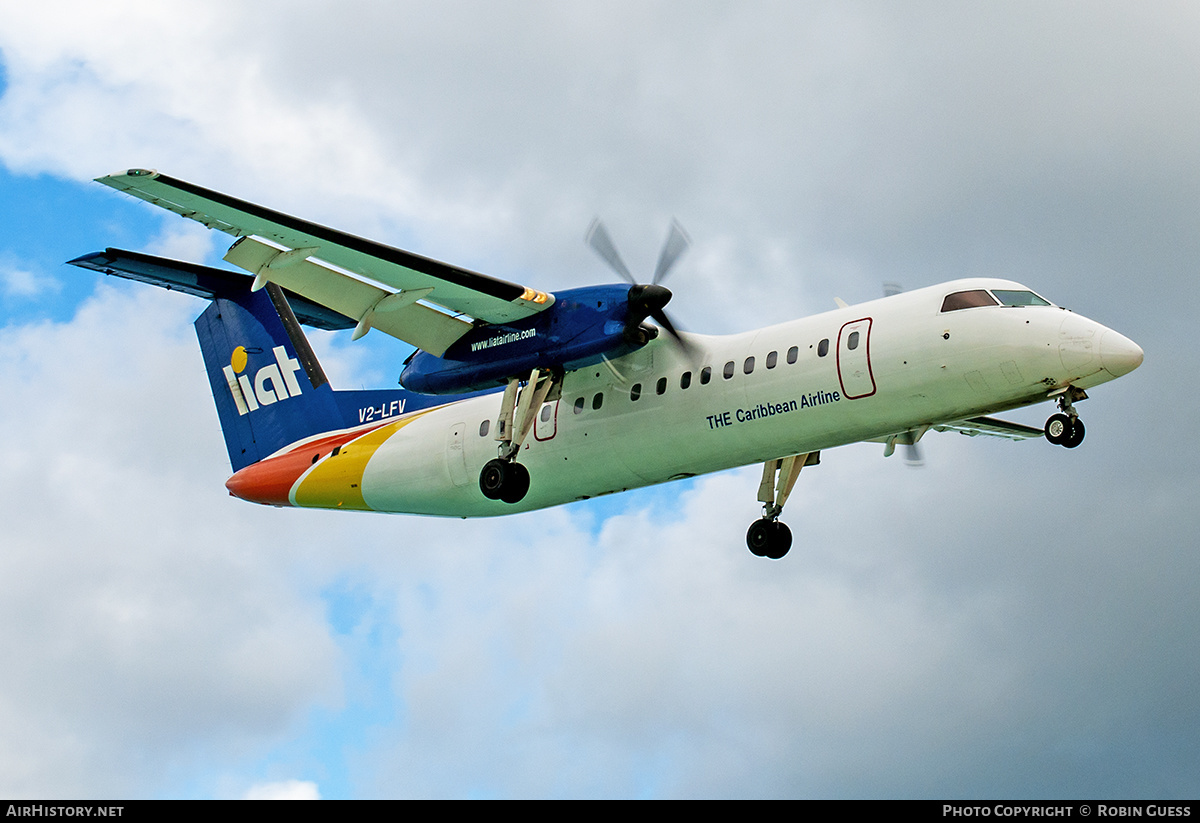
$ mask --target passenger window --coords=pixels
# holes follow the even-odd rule
[[[828,354],[829,348],[829,339],[827,338],[820,341],[817,348],[818,357],[824,357]]]
[[[585,402],[585,397],[578,397],[574,403],[573,410],[575,414],[579,414],[583,411]]]
[[[854,331],[847,337],[847,350],[855,350],[858,345],[860,335],[858,331]]]
[[[552,406],[549,404],[544,404],[541,410],[540,417],[541,422],[546,423],[550,421],[552,410]]]
[[[657,381],[656,388],[656,394],[661,395],[665,393],[667,386],[667,377],[662,377]]]
[[[766,369],[772,369],[776,367],[777,361],[777,351],[771,351],[766,358]]]
[[[735,371],[735,365],[734,361],[728,361],[725,365],[723,371],[723,375],[725,379],[731,379]]]
[[[692,377],[692,373],[690,371],[682,373],[680,380],[680,389],[686,389],[690,387]]]
[[[712,373],[712,367],[706,366],[702,368],[700,375],[700,381],[701,385],[705,385],[710,382]]]
[[[755,363],[755,358],[752,356],[745,359],[744,364],[744,373],[749,374],[753,372]]]
[[[975,307],[990,306],[998,305],[996,299],[985,290],[979,289],[953,293],[946,296],[942,305],[941,311],[946,312]]]
[[[788,349],[787,356],[787,364],[793,364],[797,361],[798,355],[798,346],[794,346]]]
[[[632,386],[630,390],[630,397],[631,401],[637,401],[640,397],[642,387],[640,383],[637,383]]]
[[[592,402],[592,406],[593,410],[598,410],[601,408],[603,401],[603,393],[597,393],[594,397]]]
[[[490,427],[490,419],[486,419],[480,424],[479,431],[479,437],[486,437],[489,431]]]

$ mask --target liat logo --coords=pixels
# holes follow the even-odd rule
[[[261,368],[253,375],[253,382],[248,374],[243,374],[248,364],[249,354],[244,346],[238,346],[232,353],[229,365],[222,369],[239,414],[244,415],[259,408],[299,395],[303,392],[295,374],[302,368],[299,361],[288,356],[284,347],[276,346],[272,350],[276,362]]]

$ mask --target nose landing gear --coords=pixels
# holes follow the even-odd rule
[[[1083,441],[1085,432],[1084,424],[1077,417],[1073,418],[1065,414],[1054,414],[1047,421],[1045,429],[1045,436],[1048,442],[1068,448],[1075,448]]]
[[[1085,391],[1069,385],[1056,398],[1061,412],[1049,416],[1045,426],[1045,436],[1048,442],[1068,448],[1075,448],[1083,442],[1085,434],[1085,428],[1074,407],[1073,401],[1087,399]]]

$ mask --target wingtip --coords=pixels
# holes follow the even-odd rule
[[[132,168],[117,171],[111,174],[94,179],[95,182],[107,183],[113,181],[130,178],[142,178],[153,179],[159,177],[159,171],[152,169]]]
[[[84,268],[92,268],[98,258],[104,257],[104,252],[90,252],[64,262],[64,265],[72,265]]]

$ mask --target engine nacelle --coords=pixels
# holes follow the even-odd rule
[[[455,394],[490,389],[507,383],[510,379],[528,377],[533,369],[571,370],[595,364],[604,356],[615,358],[640,348],[657,334],[656,328],[640,324],[646,314],[636,305],[631,312],[629,285],[587,287],[556,292],[554,305],[542,312],[514,323],[480,325],[456,342],[440,357],[419,350],[409,358],[400,377],[400,384],[408,390],[428,394]]]

